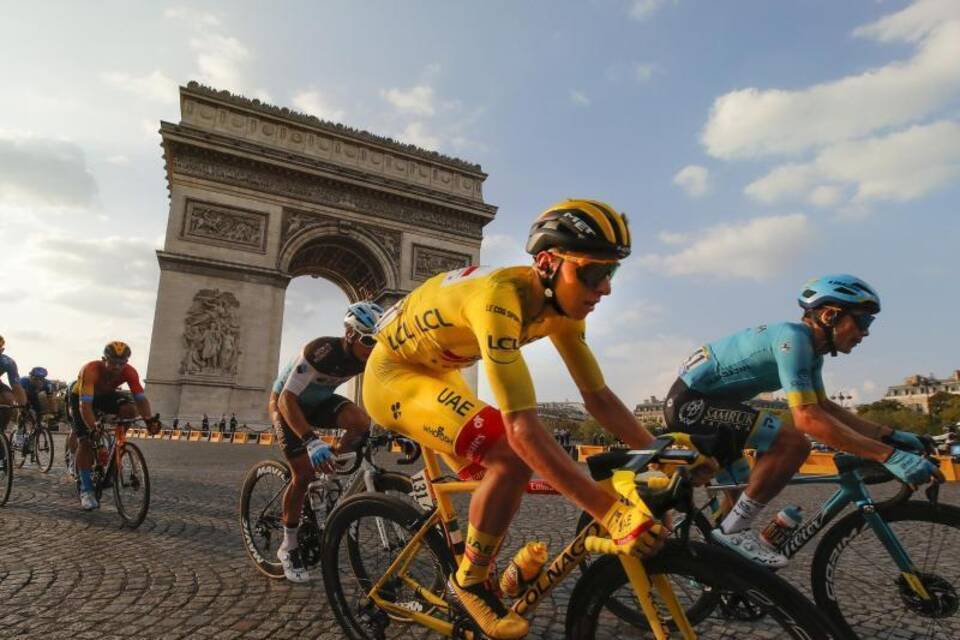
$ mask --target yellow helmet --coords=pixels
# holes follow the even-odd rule
[[[569,252],[581,253],[600,257],[621,259],[630,255],[631,241],[627,218],[609,205],[600,201],[583,199],[568,199],[553,205],[540,214],[531,227],[526,248],[527,252],[534,255],[542,251],[554,248]]]
[[[126,361],[131,356],[131,349],[125,342],[119,341],[113,341],[108,343],[104,349],[103,354],[104,357],[112,360],[121,360]]]

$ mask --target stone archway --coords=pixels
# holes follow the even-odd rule
[[[166,417],[177,415],[185,419],[234,411],[245,422],[263,422],[268,389],[277,371],[285,291],[291,278],[302,275],[325,277],[340,286],[352,301],[370,297],[385,305],[394,302],[432,274],[478,262],[482,227],[493,219],[497,208],[483,202],[481,186],[487,175],[477,165],[191,83],[180,90],[181,122],[161,124],[170,206],[165,244],[157,253],[161,271],[146,383],[154,408]]]

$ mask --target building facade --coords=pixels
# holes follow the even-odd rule
[[[925,413],[930,411],[929,402],[930,398],[937,393],[943,392],[960,395],[960,369],[953,371],[952,376],[944,379],[939,379],[934,376],[911,375],[905,379],[903,384],[890,386],[885,394],[884,399],[894,400],[906,406]]]

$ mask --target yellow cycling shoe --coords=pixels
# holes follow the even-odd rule
[[[455,574],[450,574],[447,584],[448,593],[453,604],[459,605],[476,624],[485,635],[494,640],[515,640],[525,637],[529,630],[529,623],[517,613],[507,608],[490,589],[487,581],[466,587],[462,587],[456,582]]]

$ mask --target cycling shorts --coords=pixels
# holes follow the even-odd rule
[[[332,429],[338,427],[337,417],[342,410],[353,402],[335,393],[320,402],[304,402],[302,397],[297,398],[300,407],[308,424],[316,428],[325,428]],[[292,430],[277,408],[273,411],[272,416],[273,429],[285,456],[289,459],[306,454],[306,446],[301,437]]]
[[[480,400],[463,378],[459,370],[436,370],[391,356],[384,344],[377,344],[368,361],[363,380],[363,394],[366,409],[375,422],[441,454],[444,459],[462,478],[475,477],[480,473],[484,457],[491,447],[504,436],[504,425],[500,411]]]
[[[132,403],[133,399],[129,393],[118,391],[95,394],[92,405],[95,417],[103,414],[118,415],[122,405]],[[79,394],[68,392],[68,399],[73,433],[79,438],[85,438],[89,436],[90,432],[82,417],[79,405]]]
[[[689,388],[683,380],[678,378],[669,391],[664,404],[664,415],[668,429],[692,434],[717,435],[715,450],[707,453],[716,458],[722,466],[739,466],[745,448],[755,449],[759,454],[767,451],[775,442],[784,418],[776,412],[757,409],[742,402],[709,396]]]

